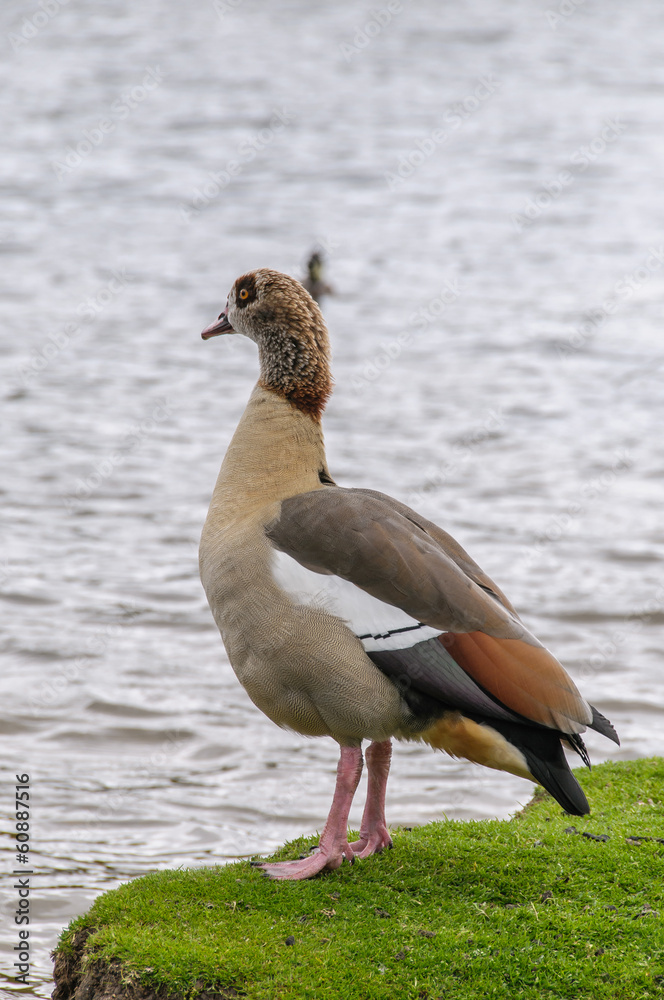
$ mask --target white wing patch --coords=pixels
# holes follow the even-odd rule
[[[318,573],[306,568],[284,552],[275,549],[272,571],[275,582],[296,603],[316,607],[344,620],[361,641],[367,652],[404,649],[442,634],[440,630],[421,624],[402,610],[373,597],[353,584],[335,575]]]

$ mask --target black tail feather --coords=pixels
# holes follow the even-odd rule
[[[592,704],[590,707],[593,714],[593,718],[590,724],[590,728],[605,736],[620,746],[620,740],[611,722],[602,715]]]
[[[566,812],[575,815],[584,815],[590,813],[590,807],[583,791],[568,766],[560,740],[556,737],[557,744],[559,749],[559,759],[552,758],[544,759],[530,752],[525,748],[521,748],[527,761],[531,772],[538,781],[556,800]]]
[[[579,734],[565,734],[564,739],[568,744],[582,759],[584,763],[589,770],[591,769],[591,761],[587,749],[583,740]]]
[[[523,754],[531,774],[556,800],[566,812],[575,815],[585,815],[591,811],[584,793],[570,769],[564,753],[561,738],[568,739],[586,762],[588,762],[588,752],[582,753],[577,743],[585,750],[583,743],[578,737],[571,738],[566,734],[551,730],[520,725],[500,720],[476,718],[476,722],[483,722],[503,735],[505,739]]]

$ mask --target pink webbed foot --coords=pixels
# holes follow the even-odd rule
[[[361,747],[342,747],[337,772],[337,778],[334,796],[330,812],[321,837],[319,846],[311,856],[291,861],[253,864],[274,880],[300,880],[310,878],[326,870],[334,870],[340,867],[345,858],[352,862],[355,856],[347,841],[347,821],[353,797],[360,779],[363,763]]]
[[[318,848],[308,857],[290,861],[253,864],[266,875],[275,880],[300,880],[310,878],[324,871],[336,870],[342,865],[344,858],[352,863],[354,859],[354,854],[347,842],[333,850]]]
[[[394,846],[387,827],[383,824],[374,828],[367,836],[360,835],[360,840],[352,842],[349,845],[357,858],[362,859],[369,857],[373,854],[380,853],[385,849],[390,849]]]

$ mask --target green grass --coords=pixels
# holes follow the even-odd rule
[[[510,821],[439,822],[409,831],[393,830],[394,850],[304,883],[274,883],[243,862],[222,867],[156,872],[101,896],[63,935],[58,949],[65,957],[91,928],[85,945],[86,963],[117,961],[124,980],[180,997],[195,997],[203,991],[235,990],[252,999],[299,998],[462,1000],[478,998],[588,1000],[664,997],[664,842],[626,840],[635,836],[664,838],[664,759],[598,765],[591,774],[578,772],[594,811],[588,818],[570,817],[541,789],[523,812]],[[296,857],[315,841],[310,837],[287,844],[276,857]],[[608,835],[609,840],[595,840],[582,834]]]

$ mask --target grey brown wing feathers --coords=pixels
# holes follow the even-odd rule
[[[578,733],[593,720],[592,711],[558,661],[527,631],[498,590],[449,535],[397,502],[369,491],[329,487],[283,500],[279,516],[265,529],[273,544],[305,566],[320,573],[335,574],[382,601],[399,608],[418,621],[447,633],[440,640],[467,674],[508,709],[533,722],[569,733]]]
[[[374,497],[415,524],[440,545],[454,562],[479,586],[498,600],[514,615],[518,617],[516,610],[503,592],[478,565],[454,538],[449,533],[399,501],[380,492],[367,489],[352,489],[349,493],[362,494]]]

